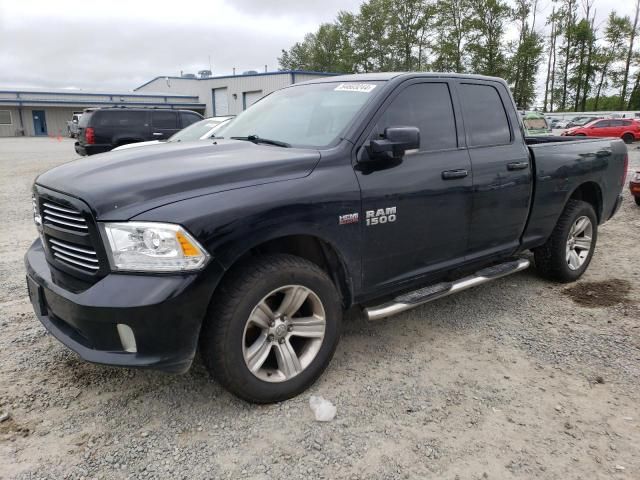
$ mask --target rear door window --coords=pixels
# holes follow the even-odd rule
[[[123,109],[122,111],[117,110],[100,111],[93,114],[97,117],[95,124],[98,126],[112,127],[135,126],[140,126],[146,123],[146,111],[127,111]]]
[[[460,83],[459,88],[463,111],[465,128],[468,140],[468,146],[476,147],[511,144],[511,132],[507,114],[497,89],[493,86],[482,84]]]
[[[176,112],[168,111],[152,111],[152,123],[154,127],[162,129],[178,129],[177,116]]]

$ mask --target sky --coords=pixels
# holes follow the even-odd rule
[[[179,75],[181,71],[191,73],[211,67],[214,75],[230,74],[235,67],[238,73],[248,70],[277,70],[277,58],[282,50],[301,40],[307,32],[315,31],[320,23],[332,21],[339,10],[357,11],[362,0],[111,0],[107,2],[83,2],[63,0],[0,0],[0,87],[75,88],[91,90],[130,90],[157,76]],[[598,22],[603,22],[614,7],[618,13],[632,15],[635,0],[594,0]],[[551,0],[540,0],[541,8],[538,21],[541,27],[551,8]]]

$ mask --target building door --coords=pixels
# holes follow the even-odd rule
[[[34,129],[34,134],[37,136],[43,136],[47,135],[47,130],[45,112],[44,110],[32,110]]]
[[[261,90],[257,91],[251,91],[243,92],[243,110],[245,110],[249,107],[254,103],[263,97],[263,94]]]
[[[212,96],[213,104],[213,116],[223,116],[229,114],[229,108],[228,104],[227,87],[223,88],[217,88],[212,90],[213,94]]]

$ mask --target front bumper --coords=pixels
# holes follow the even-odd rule
[[[214,289],[222,276],[223,269],[213,260],[206,269],[199,273],[170,275],[110,274],[92,284],[85,284],[56,269],[48,263],[40,240],[36,240],[25,255],[29,295],[38,318],[48,331],[61,342],[89,362],[125,367],[150,368],[179,374],[188,370],[195,356],[200,329]],[[136,351],[127,351],[118,330],[118,324],[129,326],[134,335]]]

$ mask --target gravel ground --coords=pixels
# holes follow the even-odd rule
[[[553,479],[640,478],[640,210],[628,195],[616,218],[601,228],[596,255],[583,280],[571,286],[550,284],[537,278],[531,269],[375,324],[366,322],[358,312],[348,313],[344,333],[331,367],[310,391],[295,399],[270,406],[252,406],[233,397],[211,380],[198,360],[189,373],[179,376],[85,364],[48,334],[34,316],[26,294],[22,256],[37,233],[31,221],[30,185],[38,173],[76,157],[70,139],[2,139],[0,145],[2,231],[0,240],[0,421],[6,413],[10,418],[0,422],[0,478],[92,479],[219,478],[478,479],[542,478]],[[316,423],[307,403],[311,394],[320,394],[337,405],[337,417],[330,423]],[[632,147],[631,166],[640,170],[640,151]]]

